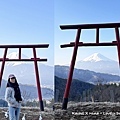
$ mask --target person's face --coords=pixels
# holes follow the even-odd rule
[[[14,78],[10,78],[10,82],[13,83],[15,83],[15,78],[13,77]]]

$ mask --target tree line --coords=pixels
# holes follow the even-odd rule
[[[116,84],[99,84],[94,87],[94,88],[86,90],[85,92],[84,90],[80,97],[80,101],[83,102],[90,102],[88,101],[95,102],[120,102],[120,85]]]

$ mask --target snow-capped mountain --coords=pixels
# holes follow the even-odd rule
[[[19,83],[22,95],[26,100],[31,99],[38,99],[38,94],[36,86],[32,85],[28,85],[20,84]],[[54,91],[51,89],[46,87],[42,88],[44,87],[40,88],[42,89],[42,98],[45,99],[52,99],[53,97]],[[5,95],[5,91],[7,82],[6,80],[2,80],[2,82],[0,90],[0,99],[4,99]]]
[[[19,83],[32,85],[36,85],[36,79],[35,72],[34,63],[32,62],[7,62],[5,65],[3,77],[3,79],[7,80],[8,79],[8,75],[12,73],[13,75],[14,73]],[[43,64],[39,62],[38,63],[39,75],[40,81],[42,86],[53,87],[54,75],[54,67]],[[16,59],[18,58],[18,54],[17,52],[13,52],[9,54],[8,54],[7,58],[12,59],[10,58]],[[22,58],[29,58],[26,55],[22,54]]]
[[[95,84],[101,83],[103,84],[113,82],[111,83],[119,82],[120,80],[120,76],[108,74],[102,73],[98,73],[88,70],[76,69],[75,67],[73,75],[73,79],[76,79],[81,81],[90,83]],[[66,79],[68,78],[69,68],[68,66],[64,66],[56,65],[55,68],[55,76],[65,79]]]
[[[18,59],[19,56],[17,52],[13,52],[9,54],[8,53],[7,58],[12,59]],[[26,55],[22,54],[21,57],[24,58],[28,58]]]
[[[119,75],[119,66],[118,62],[110,59],[106,57],[99,53],[94,53],[94,54],[84,59],[77,62],[76,63],[75,67],[80,69],[89,70],[102,73],[106,73],[110,74]]]
[[[84,62],[92,62],[105,61],[112,61],[112,60],[106,57],[99,53],[95,53],[90,56],[82,60]]]
[[[9,54],[8,53],[7,58],[12,59],[18,59],[19,57],[18,53],[17,52],[13,52]],[[12,66],[17,65],[22,64],[27,62],[21,61],[23,62],[18,61],[20,62],[7,62],[6,65],[14,65]],[[21,58],[27,59],[28,57],[26,55],[22,54],[21,53]]]

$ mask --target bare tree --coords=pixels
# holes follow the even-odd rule
[[[31,95],[31,92],[28,92],[24,90],[22,91],[22,95],[25,100],[29,100]]]

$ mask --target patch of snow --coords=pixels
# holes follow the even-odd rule
[[[25,117],[25,112],[22,118],[22,120],[26,120]]]
[[[42,119],[41,113],[39,119],[39,120],[43,120]]]
[[[111,82],[107,83],[111,85],[112,83],[113,85],[116,84],[118,86],[120,86],[120,81],[113,81],[115,82]]]
[[[90,56],[82,60],[83,61],[88,62],[86,61],[92,62],[105,61],[112,61],[112,60],[106,57],[99,53],[95,53]]]
[[[5,118],[8,118],[8,113],[9,115],[8,111],[6,112],[5,113]]]

